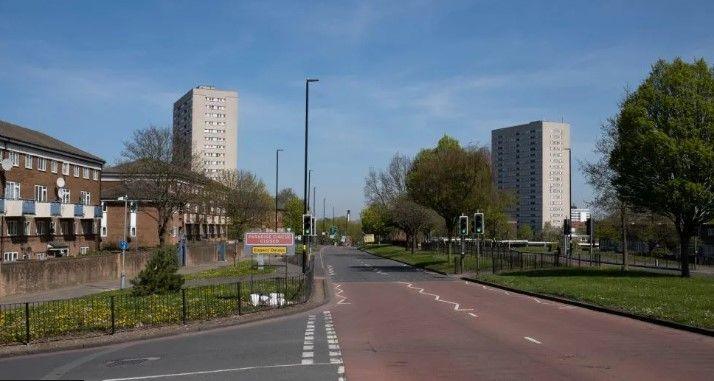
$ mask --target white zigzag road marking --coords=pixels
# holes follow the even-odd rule
[[[337,302],[338,305],[343,304],[352,304],[344,301],[348,299],[347,298],[341,294],[345,291],[341,289],[341,285],[339,284],[335,284],[335,288],[337,291],[335,295],[336,296],[341,299]]]
[[[433,296],[435,301],[437,301],[454,305],[453,310],[460,312],[473,311],[473,308],[466,308],[464,309],[460,308],[460,304],[455,302],[450,301],[441,299],[439,295],[434,294],[430,293],[424,291],[424,288],[414,287],[412,283],[404,282],[399,282],[407,285],[408,287],[419,291],[420,294],[428,295]]]

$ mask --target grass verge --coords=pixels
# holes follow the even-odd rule
[[[639,271],[631,271],[623,272],[617,269],[560,268],[555,269],[505,273],[494,275],[483,275],[478,278],[487,281],[518,289],[572,299],[648,317],[667,320],[703,328],[714,329],[714,277],[697,277],[689,278]]]
[[[421,268],[452,274],[455,270],[454,263],[460,256],[452,254],[450,256],[432,251],[417,251],[413,254],[402,247],[390,245],[369,245],[362,248],[373,254],[378,256],[403,262]],[[465,271],[473,271],[476,267],[476,258],[472,255],[466,255],[463,264]],[[479,263],[480,268],[485,269],[490,268],[491,262],[489,258],[481,257]]]
[[[254,261],[245,260],[247,261],[240,261],[235,264],[184,275],[185,280],[219,278],[236,277],[248,275],[268,274],[275,271],[275,267],[271,266],[265,266],[262,271],[256,267]]]

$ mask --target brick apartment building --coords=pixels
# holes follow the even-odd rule
[[[127,174],[119,167],[107,167],[102,173],[102,211],[100,229],[103,248],[117,248],[120,242],[124,237],[124,226],[126,218],[126,237],[132,248],[147,247],[155,247],[159,245],[157,209],[153,206],[150,197],[141,197],[124,186],[123,181]],[[177,244],[183,236],[189,241],[213,241],[226,239],[227,235],[226,217],[222,210],[216,207],[206,206],[199,203],[186,205],[182,213],[174,213],[166,228],[164,238],[165,244],[170,245]],[[129,197],[127,203],[119,199],[125,196]]]
[[[8,170],[0,170],[0,189],[3,193],[0,199],[0,259],[7,262],[23,259],[42,259],[52,256],[72,256],[99,249],[100,238],[98,232],[101,211],[99,203],[101,190],[101,172],[105,162],[100,158],[42,133],[0,120],[0,158],[8,160],[10,166]]]

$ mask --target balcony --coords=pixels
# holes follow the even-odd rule
[[[36,213],[36,208],[35,201],[33,200],[22,200],[22,214],[25,215],[35,215]]]
[[[74,204],[74,217],[84,217],[84,205],[80,204]]]
[[[94,218],[99,218],[100,220],[103,216],[102,206],[94,206]]]
[[[58,202],[53,202],[51,203],[50,204],[50,216],[53,217],[57,217],[61,216],[61,212],[62,208],[61,209],[62,204]]]

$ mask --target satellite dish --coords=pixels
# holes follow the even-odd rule
[[[63,188],[65,186],[65,182],[64,178],[60,177],[56,179],[56,184],[58,188]]]
[[[5,171],[9,171],[12,167],[12,163],[11,159],[7,158],[5,159],[3,159],[1,163],[2,169]]]
[[[65,189],[63,188],[59,188],[57,192],[59,198],[63,198],[63,197],[65,193]]]

